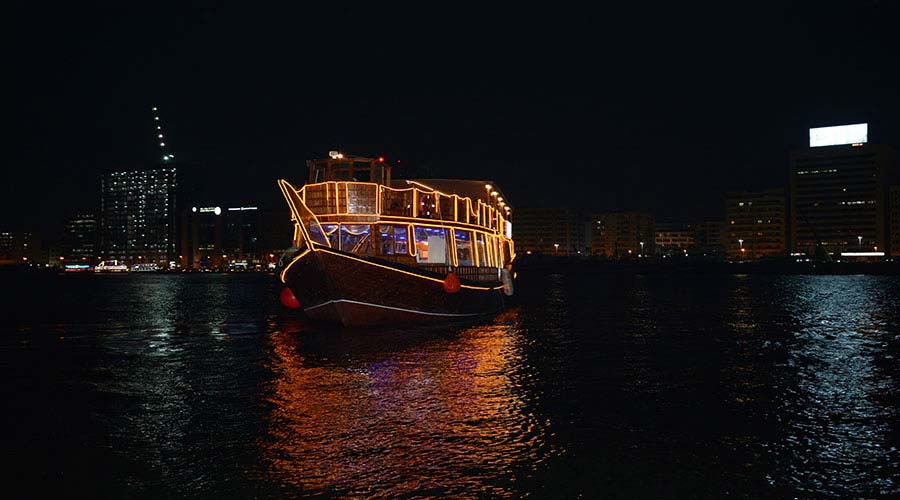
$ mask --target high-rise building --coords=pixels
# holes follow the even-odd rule
[[[781,188],[758,192],[732,192],[726,194],[726,220],[727,236],[725,240],[726,246],[726,259],[734,261],[781,257],[786,256],[786,236],[785,195]]]
[[[890,189],[890,239],[890,255],[893,257],[900,257],[900,185],[892,185]]]
[[[790,248],[792,253],[820,254],[863,253],[875,255],[889,251],[888,187],[894,174],[895,162],[893,151],[888,146],[868,144],[868,129],[866,124],[810,129],[810,148],[793,152],[790,157]]]
[[[529,253],[560,256],[576,256],[584,252],[584,224],[580,219],[578,211],[570,208],[516,208],[513,224],[516,253],[522,255]]]
[[[615,259],[636,258],[642,256],[652,256],[655,252],[655,229],[654,218],[649,214],[634,212],[622,212],[620,213],[605,213],[595,214],[592,218],[595,222],[595,226],[591,249],[592,255]]]
[[[92,213],[83,212],[76,214],[67,221],[65,225],[60,256],[66,261],[78,263],[83,262],[89,265],[95,265],[98,252],[98,237],[96,216]]]
[[[100,251],[102,259],[123,261],[127,264],[145,263],[167,268],[176,258],[177,217],[176,217],[178,182],[176,166],[170,164],[142,170],[121,170],[106,172],[101,178],[100,237]]]

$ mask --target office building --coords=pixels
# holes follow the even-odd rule
[[[60,255],[65,262],[84,263],[91,265],[96,264],[98,253],[98,237],[96,216],[92,213],[84,212],[76,214],[65,223]]]
[[[619,213],[605,213],[595,214],[592,218],[595,222],[591,251],[592,255],[612,259],[623,259],[652,256],[655,252],[655,228],[654,219],[651,215],[637,212],[621,212]]]
[[[726,258],[732,261],[751,260],[786,257],[786,201],[783,189],[774,189],[760,192],[731,192],[726,195]]]
[[[100,237],[100,254],[103,260],[117,260],[129,264],[155,264],[162,268],[168,268],[178,257],[176,253],[178,180],[176,167],[170,164],[142,170],[122,170],[106,172],[101,178]]]
[[[845,126],[810,129],[810,148],[793,152],[790,157],[790,250],[796,254],[819,255],[826,253],[836,257],[844,253],[851,254],[884,255],[889,249],[889,234],[888,189],[896,169],[894,153],[888,146],[868,144],[868,128],[865,123]]]

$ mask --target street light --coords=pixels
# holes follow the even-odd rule
[[[858,238],[859,246],[861,250],[862,237],[863,238],[862,236],[861,236],[856,237]]]
[[[559,254],[558,253],[559,244],[558,243],[554,243],[555,250],[555,254]]]
[[[644,242],[642,241],[640,242],[641,250],[641,257],[643,256],[644,250]]]

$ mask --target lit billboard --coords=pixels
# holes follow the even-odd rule
[[[809,128],[809,146],[814,147],[851,144],[861,144],[867,142],[867,123],[856,124],[837,126],[814,128]]]

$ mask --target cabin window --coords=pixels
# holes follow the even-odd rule
[[[382,193],[382,214],[392,216],[412,216],[412,189],[403,190],[383,189]]]
[[[360,255],[374,255],[371,234],[371,226],[367,224],[342,224],[340,228],[340,250]]]
[[[414,230],[416,245],[416,252],[417,262],[421,263],[446,264],[448,260],[447,241],[447,230],[444,228],[436,228],[416,226]]]
[[[321,228],[325,233],[332,248],[339,249],[340,247],[340,243],[338,229],[338,224],[321,224]]]
[[[401,255],[408,254],[408,235],[407,226],[403,225],[383,225],[378,225],[380,255]]]
[[[478,259],[478,265],[485,267],[489,265],[487,254],[487,249],[485,239],[485,235],[482,233],[476,233],[476,248]]]
[[[457,255],[457,262],[459,266],[474,266],[474,260],[472,244],[472,235],[471,231],[459,230],[453,230],[455,240]]]
[[[334,168],[331,173],[331,180],[336,181],[346,181],[350,180],[350,170],[345,167],[343,168]]]

